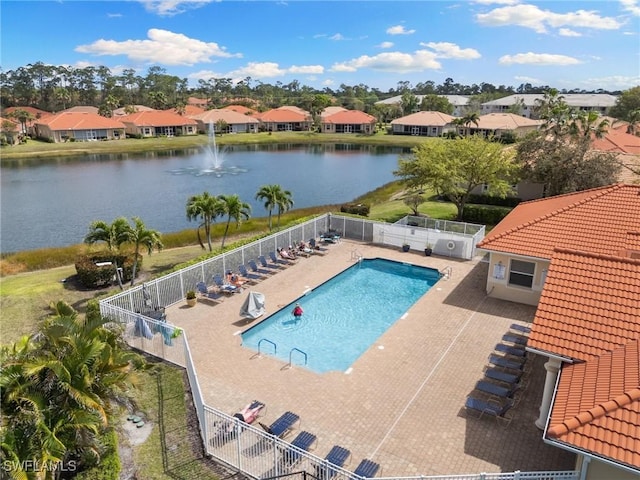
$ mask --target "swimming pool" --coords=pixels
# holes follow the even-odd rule
[[[423,295],[440,279],[440,273],[433,269],[378,258],[362,260],[316,288],[296,301],[302,305],[304,313],[299,319],[295,319],[292,312],[295,301],[281,309],[241,334],[243,346],[258,351],[259,343],[261,353],[272,355],[288,363],[291,355],[293,365],[303,365],[314,372],[345,371],[392,325]],[[304,365],[305,353],[308,364]]]

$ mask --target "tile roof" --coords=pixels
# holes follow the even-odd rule
[[[189,104],[188,104],[184,106],[184,113],[180,114],[177,108],[174,108],[166,109],[166,111],[178,114],[179,115],[188,116],[192,116],[197,114],[202,113],[206,110],[205,109],[195,105]]]
[[[6,123],[7,127],[10,123],[12,125],[11,130],[11,131],[18,132],[20,131],[20,123],[13,119],[5,117],[0,117],[0,123],[1,123],[4,130],[5,125],[5,121],[9,123]]]
[[[324,118],[332,115],[339,112],[346,111],[347,111],[347,109],[343,107],[337,106],[329,106],[324,109],[320,114],[321,118]]]
[[[69,112],[66,111],[48,116],[34,122],[35,125],[47,125],[51,131],[72,130],[103,129],[124,129],[124,124],[118,119],[104,117],[93,113],[83,112]]]
[[[253,115],[258,112],[253,109],[250,108],[243,105],[228,105],[224,107],[221,108],[224,110],[230,110],[247,115]]]
[[[137,112],[142,111],[149,111],[156,110],[152,108],[144,105],[133,105],[130,107],[133,107]],[[127,115],[126,111],[126,107],[121,107],[114,110],[113,111],[113,116],[120,116]]]
[[[538,127],[544,122],[540,120],[533,120],[523,116],[511,113],[490,113],[478,117],[478,124],[471,123],[468,128],[475,129],[502,130],[512,130],[523,127]]]
[[[223,120],[229,124],[257,124],[260,122],[253,117],[230,109],[213,109],[194,115],[190,117],[206,124],[213,122],[214,124],[220,120]]]
[[[640,249],[637,237],[629,233],[640,231],[640,185],[617,184],[609,186],[521,203],[510,212],[477,246],[481,249],[547,259],[551,258],[556,247],[582,251],[594,252],[607,255],[618,255],[623,248]]]
[[[391,121],[392,125],[398,124],[401,125],[424,126],[444,126],[451,123],[456,118],[443,112],[425,111],[420,111]]]
[[[89,113],[98,114],[100,108],[92,106],[81,105],[68,108],[59,113],[66,112],[85,113]]]
[[[552,258],[527,344],[529,348],[549,352],[555,355],[583,361],[593,359],[640,337],[640,254],[637,259],[580,252],[563,249],[556,249]]]
[[[322,123],[339,124],[372,124],[376,122],[376,118],[373,116],[361,111],[355,110],[344,110],[322,118]]]
[[[627,343],[588,362],[563,366],[547,431],[547,437],[555,441],[570,445],[588,453],[607,458],[640,471],[640,342],[636,340]]]
[[[3,110],[3,115],[7,116],[6,115],[16,110],[23,110],[31,114],[35,117],[40,116],[40,118],[53,114],[51,113],[34,107],[26,106],[16,106],[14,107],[8,107]]]
[[[603,138],[593,138],[591,147],[593,150],[618,153],[623,153],[640,155],[640,137],[627,133],[625,129],[609,129]]]
[[[287,122],[291,122],[295,123],[300,122],[306,122],[311,121],[310,114],[301,110],[296,107],[279,107],[279,108],[266,111],[255,115],[261,122],[266,123]]]
[[[147,111],[137,112],[120,117],[119,120],[124,123],[130,123],[140,127],[143,126],[162,127],[169,126],[196,125],[195,120],[169,111],[164,111],[153,110]]]

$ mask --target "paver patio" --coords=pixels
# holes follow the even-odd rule
[[[452,278],[441,280],[414,305],[354,363],[350,372],[313,373],[300,366],[285,368],[287,363],[242,347],[239,333],[261,319],[250,321],[241,318],[239,312],[248,290],[214,306],[203,302],[192,308],[180,303],[167,309],[168,321],[185,329],[206,404],[232,415],[254,398],[265,402],[267,407],[262,420],[268,424],[288,409],[301,416],[300,428],[316,434],[319,439],[314,454],[323,457],[335,443],[349,448],[353,455],[346,469],[354,469],[361,458],[369,458],[381,464],[380,476],[436,475],[510,471],[569,470],[574,469],[575,455],[543,443],[542,432],[535,427],[544,379],[543,358],[530,356],[531,378],[520,402],[511,410],[513,421],[507,426],[491,417],[478,418],[464,411],[465,399],[482,377],[488,356],[512,323],[526,324],[532,320],[536,308],[490,298],[485,295],[486,264],[479,257],[471,261],[431,256],[343,240],[330,247],[327,255],[300,259],[298,263],[249,288],[266,295],[267,316],[301,296],[306,289],[314,287],[353,264],[358,255],[368,258],[380,257],[436,268],[452,267]]]

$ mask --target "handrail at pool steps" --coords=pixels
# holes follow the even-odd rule
[[[294,351],[296,351],[304,355],[304,365],[307,365],[307,362],[308,358],[307,353],[295,347],[291,349],[289,355],[289,361],[288,368],[291,368],[292,366],[292,356]]]
[[[278,353],[277,352],[277,345],[272,341],[265,338],[263,338],[259,340],[258,345],[258,354],[260,355],[261,353],[260,346],[263,341],[273,345],[274,349],[274,354]]]
[[[452,266],[448,266],[444,268],[440,271],[440,273],[441,277],[445,280],[447,280],[451,278],[452,274]]]

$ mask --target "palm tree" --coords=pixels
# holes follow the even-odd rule
[[[276,203],[278,210],[277,227],[281,226],[280,225],[280,221],[282,213],[288,211],[294,204],[292,197],[292,193],[287,190],[281,190],[278,194],[276,199]]]
[[[215,221],[216,217],[223,215],[225,213],[219,199],[210,195],[206,190],[203,194],[193,196],[189,198],[186,208],[187,220],[201,219],[201,223],[198,227],[197,232],[198,240],[202,248],[205,249],[200,233],[200,228],[203,228],[208,242],[209,251],[212,251],[211,236],[211,224]]]
[[[138,258],[140,247],[142,246],[146,247],[149,255],[151,254],[154,249],[162,250],[163,246],[161,239],[161,234],[155,230],[147,229],[143,221],[138,217],[133,217],[134,227],[129,226],[121,233],[123,242],[134,244],[134,260],[132,270],[131,286],[134,286],[138,262]]]
[[[466,128],[466,136],[469,136],[471,124],[475,124],[477,128],[479,121],[479,116],[477,112],[472,112],[462,117],[461,122]]]
[[[273,210],[277,205],[277,200],[281,195],[282,189],[280,185],[274,184],[269,185],[263,185],[255,195],[256,200],[264,200],[264,206],[268,213],[268,222],[269,230],[272,230],[272,214]]]
[[[219,195],[218,198],[221,203],[223,211],[227,216],[227,220],[221,247],[224,248],[224,246],[230,223],[232,218],[236,221],[236,228],[238,228],[242,220],[246,220],[250,218],[251,206],[247,203],[242,201],[236,193],[232,195]]]
[[[127,219],[123,217],[119,217],[110,224],[100,220],[92,222],[89,233],[85,237],[84,242],[90,245],[99,242],[105,242],[109,251],[116,251],[125,240],[123,234],[129,227]]]

